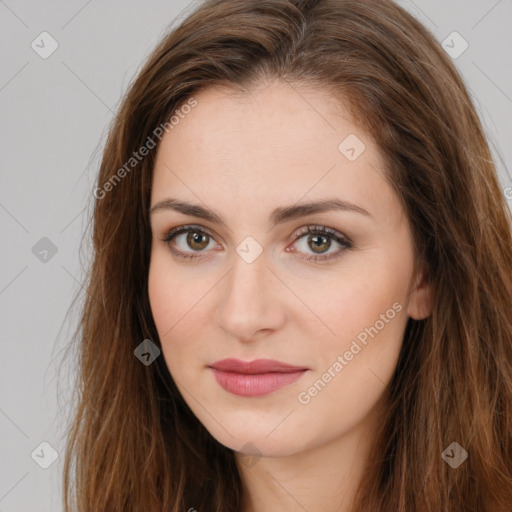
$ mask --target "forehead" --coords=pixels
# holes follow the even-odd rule
[[[153,178],[152,203],[164,198],[167,193],[189,200],[200,198],[207,202],[210,196],[216,202],[229,200],[233,205],[242,208],[297,202],[307,194],[307,200],[335,195],[356,202],[361,201],[384,213],[395,199],[384,177],[383,164],[374,141],[351,121],[341,102],[324,91],[300,85],[272,81],[243,93],[235,89],[210,87],[194,95],[197,105],[166,133],[159,145]]]

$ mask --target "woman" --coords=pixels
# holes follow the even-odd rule
[[[433,36],[407,12],[390,1],[320,0],[211,0],[202,4],[162,40],[131,86],[110,131],[97,181],[93,221],[94,256],[77,340],[80,366],[78,405],[69,438],[64,477],[66,511],[262,511],[285,510],[442,512],[510,510],[512,502],[512,257],[511,218],[482,127],[459,74]]]

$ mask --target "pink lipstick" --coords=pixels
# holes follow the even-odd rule
[[[309,368],[290,365],[282,362],[268,359],[259,359],[247,362],[235,359],[224,359],[209,365],[212,370],[217,381],[221,387],[227,391],[240,396],[253,397],[267,394],[281,388],[294,382],[304,375]]]

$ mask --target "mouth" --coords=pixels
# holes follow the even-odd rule
[[[291,365],[278,361],[266,359],[260,359],[250,362],[246,362],[234,359],[225,359],[208,366],[213,372],[217,382],[222,388],[231,393],[239,396],[252,397],[265,395],[282,388],[293,383],[302,377],[309,369],[305,367]]]

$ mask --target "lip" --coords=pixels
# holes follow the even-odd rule
[[[220,360],[208,366],[220,371],[233,372],[244,374],[253,374],[272,373],[276,372],[283,373],[288,373],[306,370],[309,368],[305,367],[295,366],[280,361],[269,359],[258,359],[251,361],[244,361],[232,358]]]
[[[208,366],[213,372],[218,383],[223,389],[236,395],[249,397],[265,395],[290,384],[301,378],[308,369],[307,367],[301,367],[274,360],[266,359],[259,359],[252,361],[243,361],[236,359],[223,359]]]

